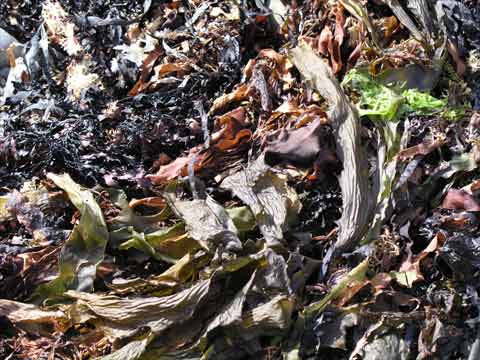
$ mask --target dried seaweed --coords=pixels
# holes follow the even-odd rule
[[[7,0],[0,3],[0,299],[0,359],[275,359],[478,358],[480,185],[478,166],[480,159],[480,43],[478,38],[480,7],[472,0],[306,1],[269,0],[241,1],[123,1]]]

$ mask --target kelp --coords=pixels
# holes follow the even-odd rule
[[[365,339],[365,343],[358,343],[364,347],[358,346],[358,348],[362,350],[354,354],[359,356],[363,355],[363,359],[370,360],[381,358],[395,358],[399,360],[407,360],[410,353],[408,343],[402,336],[394,331],[389,331],[387,330],[381,331],[377,325],[373,327],[366,332],[370,335]],[[374,335],[374,331],[379,333]]]
[[[343,168],[339,181],[342,192],[343,206],[343,213],[339,222],[340,228],[335,248],[339,251],[353,248],[365,233],[371,214],[372,203],[368,183],[368,172],[366,164],[366,154],[360,143],[359,130],[359,122],[355,110],[331,72],[329,68],[313,51],[308,45],[303,44],[291,51],[292,61],[302,75],[327,101],[329,105],[329,111],[328,115],[335,131],[338,157],[343,164]]]
[[[288,6],[285,5],[283,1],[279,0],[255,0],[257,6],[261,9],[267,12],[270,12],[273,19],[276,25],[281,28],[286,19],[288,12]]]
[[[226,208],[226,211],[231,218],[233,222],[240,234],[250,231],[254,230],[257,225],[253,214],[250,209],[246,206],[237,206],[239,207]]]
[[[8,218],[9,214],[7,207],[8,197],[6,196],[0,196],[0,220],[2,220],[2,221]]]
[[[203,330],[198,329],[200,336],[190,347],[173,352],[169,351],[162,339],[158,339],[149,346],[143,358],[147,359],[162,358],[184,358],[199,357],[221,359],[239,359],[246,356],[253,356],[261,350],[260,337],[265,335],[276,336],[283,335],[288,329],[291,323],[290,317],[295,305],[287,277],[285,260],[269,249],[249,259],[244,259],[240,262],[232,262],[233,269],[246,266],[254,259],[261,262],[243,286],[239,288],[233,296],[223,302],[217,314],[209,319]],[[191,343],[192,330],[191,328],[180,338]],[[248,311],[247,304],[253,295],[256,299]]]
[[[103,259],[105,250],[109,235],[107,227],[102,212],[93,195],[89,190],[84,189],[72,180],[68,174],[61,175],[49,174],[48,177],[60,188],[66,192],[70,200],[80,213],[80,219],[78,224],[74,228],[68,239],[65,243],[59,257],[59,273],[58,277],[47,284],[40,286],[36,292],[36,296],[44,298],[48,297],[61,296],[66,290],[71,289],[79,291],[93,291],[93,283],[96,276],[97,267]]]
[[[454,0],[363,1],[178,1],[70,2],[53,0],[28,3],[0,2],[0,36],[0,290],[8,300],[0,300],[0,359],[270,359],[432,357],[475,358],[478,346],[478,265],[479,118],[470,103],[478,100],[478,10],[472,2]]]
[[[8,318],[15,326],[26,332],[40,336],[41,335],[50,335],[55,331],[66,331],[71,325],[71,324],[67,315],[61,311],[53,309],[46,309],[44,310],[35,305],[29,304],[6,300],[0,300],[0,314],[4,317]]]
[[[341,5],[348,11],[356,18],[360,21],[364,23],[372,39],[373,44],[378,48],[376,49],[381,49],[380,43],[377,35],[376,30],[369,16],[366,8],[364,4],[359,1],[355,0],[340,0]]]
[[[111,359],[150,358],[154,356],[167,356],[172,351],[208,356],[215,354],[216,358],[239,358],[240,354],[225,350],[226,338],[244,346],[242,354],[254,354],[260,348],[259,337],[270,334],[282,334],[289,328],[291,316],[295,303],[290,287],[284,259],[270,250],[266,250],[253,256],[233,260],[215,269],[209,279],[200,279],[187,288],[170,295],[142,297],[122,298],[111,295],[92,294],[69,290],[63,294],[72,301],[72,305],[62,306],[58,309],[42,310],[33,305],[23,304],[4,300],[0,301],[0,312],[27,332],[33,334],[51,327],[64,331],[73,326],[83,324],[93,326],[111,341],[116,341],[112,354],[101,358]],[[227,285],[233,281],[237,281],[236,292],[225,292]],[[254,295],[256,300],[248,310],[245,306],[247,298]],[[195,321],[195,326],[189,328],[187,334],[183,333],[190,320]],[[187,335],[192,337],[180,346],[178,341]],[[216,302],[217,307],[207,307]],[[208,325],[201,326],[206,320]],[[165,273],[164,280],[169,279]]]
[[[378,82],[368,74],[354,69],[345,75],[342,85],[361,94],[357,105],[360,116],[368,116],[373,122],[378,130],[379,136],[377,162],[378,173],[376,182],[379,188],[375,215],[368,234],[363,243],[371,241],[378,236],[382,223],[387,216],[390,208],[395,181],[399,175],[397,168],[399,156],[406,147],[409,134],[410,121],[403,121],[408,114],[425,115],[439,114],[446,109],[447,103],[446,99],[438,99],[425,92],[422,92],[415,88],[400,89],[393,87],[389,87]]]
[[[402,24],[411,32],[415,39],[421,42],[425,42],[424,36],[402,6],[398,0],[387,0],[386,2],[392,11]]]
[[[113,230],[118,230],[124,227],[133,226],[138,231],[144,231],[153,227],[155,223],[168,219],[171,215],[171,209],[167,207],[163,207],[159,212],[153,215],[148,215],[142,216],[137,214],[129,204],[128,199],[124,191],[116,189],[104,189],[109,195],[110,199],[114,205],[120,209],[120,211],[116,217],[111,221],[110,228]]]
[[[133,248],[144,252],[156,259],[172,263],[184,256],[189,251],[197,249],[199,246],[195,241],[185,236],[184,223],[180,222],[175,225],[168,227],[164,227],[159,229],[157,224],[170,218],[172,214],[170,207],[166,206],[165,200],[161,202],[161,209],[158,213],[151,215],[140,215],[135,212],[134,207],[130,205],[124,192],[114,189],[106,189],[113,204],[120,209],[118,215],[111,219],[109,226],[110,232],[110,241],[111,245],[121,250],[126,250]],[[141,201],[133,203],[137,206],[143,204],[151,204],[155,205],[155,202]]]
[[[160,261],[164,261],[170,263],[175,263],[175,259],[166,254],[162,252],[158,252],[150,243],[146,238],[145,234],[136,232],[133,227],[129,228],[130,232],[129,237],[131,236],[131,238],[123,242],[118,246],[119,250],[127,250],[133,248],[142,251],[146,253],[152,257]]]
[[[244,203],[248,206],[254,215],[258,226],[263,235],[268,246],[274,246],[279,245],[283,242],[284,236],[284,232],[288,230],[290,225],[294,223],[300,210],[301,205],[295,191],[287,185],[286,175],[276,174],[266,163],[263,155],[251,162],[246,169],[231,175],[224,179],[221,184],[221,188],[228,189]]]
[[[378,137],[377,144],[378,148],[377,165],[377,171],[375,175],[374,183],[376,187],[377,198],[374,207],[375,214],[366,237],[362,242],[368,242],[377,237],[382,223],[386,216],[390,202],[393,184],[396,176],[396,170],[397,162],[394,156],[400,149],[401,144],[400,140],[402,136],[399,132],[399,119],[398,114],[404,100],[394,90],[376,82],[367,74],[361,73],[354,69],[347,73],[342,83],[344,87],[349,87],[359,92],[361,96],[357,105],[360,116],[368,116],[373,122],[378,130]]]
[[[364,260],[341,279],[339,281],[330,291],[323,299],[318,302],[310,304],[309,306],[305,308],[304,313],[306,317],[311,317],[318,314],[322,312],[330,302],[343,294],[347,290],[349,285],[354,281],[363,281],[366,279],[367,273],[369,266],[368,260]]]
[[[211,256],[203,251],[199,251],[195,252],[191,251],[177,261],[165,271],[158,275],[152,275],[144,279],[139,278],[124,280],[118,280],[108,286],[115,292],[121,295],[127,293],[144,294],[148,293],[153,295],[162,296],[172,293],[178,287],[184,285],[189,281],[193,280],[198,272],[211,261]]]
[[[416,18],[420,23],[422,25],[425,36],[429,42],[432,40],[434,32],[434,20],[431,15],[431,11],[428,4],[430,4],[425,0],[408,0],[407,5],[408,9],[414,14]]]
[[[167,194],[167,199],[171,208],[185,223],[186,229],[190,237],[196,240],[206,249],[213,252],[217,246],[224,246],[227,251],[241,251],[242,245],[238,235],[238,230],[226,210],[211,197],[207,195],[203,199],[185,200],[181,200],[176,197],[174,193],[169,191]]]

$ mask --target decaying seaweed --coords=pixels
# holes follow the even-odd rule
[[[480,185],[478,166],[480,159],[480,6],[471,0],[299,1],[278,0],[220,1],[90,1],[34,0],[0,2],[0,359],[94,359],[117,360],[190,359],[477,359],[479,355]]]

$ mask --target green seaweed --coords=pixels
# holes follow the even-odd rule
[[[465,111],[462,107],[454,108],[448,108],[447,98],[439,99],[431,95],[427,92],[423,92],[416,89],[411,89],[399,90],[395,88],[384,85],[377,81],[367,73],[353,69],[346,74],[342,84],[346,88],[352,90],[359,94],[359,99],[356,105],[360,116],[368,116],[372,118],[378,118],[389,121],[396,121],[400,120],[405,116],[414,113],[420,115],[431,115],[437,113],[450,120],[457,120],[463,117]]]

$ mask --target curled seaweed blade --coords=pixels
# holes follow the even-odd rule
[[[305,79],[309,81],[312,85],[327,101],[329,105],[329,117],[336,132],[337,152],[339,158],[343,164],[343,169],[339,179],[342,192],[343,204],[343,212],[339,223],[340,227],[335,248],[340,250],[353,248],[364,235],[371,217],[372,200],[376,197],[370,193],[368,181],[368,167],[366,163],[366,154],[360,142],[360,132],[359,121],[355,110],[328,66],[313,51],[308,45],[302,44],[291,51],[291,55],[293,62]]]

